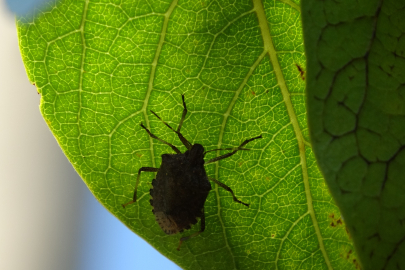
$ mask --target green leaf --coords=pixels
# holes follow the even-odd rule
[[[308,114],[314,151],[331,192],[340,208],[349,231],[353,238],[357,253],[365,269],[405,269],[405,263],[405,176],[405,19],[405,2],[401,0],[383,1],[320,1],[304,0],[303,5],[303,16],[306,50],[308,61]]]
[[[114,215],[163,254],[185,269],[351,269],[358,266],[338,209],[332,199],[316,164],[309,140],[304,94],[305,62],[299,3],[290,0],[278,1],[132,1],[72,1],[51,5],[36,18],[19,18],[18,25],[21,52],[30,80],[36,84],[42,96],[40,108],[45,120],[68,158],[98,200]],[[137,172],[142,166],[159,167],[162,153],[174,153],[168,146],[150,138],[139,125],[142,121],[155,135],[185,150],[174,133],[151,114],[151,109],[175,128],[180,121],[182,109],[181,96],[184,92],[188,108],[188,114],[182,128],[183,135],[193,143],[200,143],[207,149],[236,147],[245,139],[263,134],[263,139],[249,143],[250,151],[242,151],[231,157],[206,167],[208,175],[221,181],[232,188],[239,199],[251,204],[250,208],[234,203],[229,193],[214,184],[205,204],[206,231],[184,243],[180,251],[176,250],[180,235],[168,236],[160,229],[151,211],[149,191],[154,174],[145,172],[141,176],[137,202],[123,209],[121,205],[132,198]],[[198,224],[181,235],[188,235],[200,229]],[[221,155],[212,151],[205,159]]]

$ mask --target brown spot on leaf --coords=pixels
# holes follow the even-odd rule
[[[305,72],[301,66],[295,63],[296,66],[300,74],[302,80],[305,80]]]
[[[360,270],[361,268],[360,264],[359,263],[356,259],[352,259],[354,260],[352,261],[355,266],[356,269]]]
[[[335,215],[336,214],[332,213],[327,217],[331,220],[331,224],[329,224],[333,227],[340,226],[340,225],[344,225],[343,220],[339,217],[340,218],[335,217]]]

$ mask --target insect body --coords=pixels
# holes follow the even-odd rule
[[[204,165],[232,156],[239,150],[250,150],[242,147],[249,142],[263,137],[261,135],[244,141],[239,147],[235,148],[215,149],[206,152],[201,144],[196,144],[192,145],[180,132],[181,127],[187,113],[187,110],[183,94],[182,98],[184,110],[178,128],[175,130],[161,119],[157,114],[152,111],[152,113],[168,127],[176,133],[181,141],[187,148],[186,153],[181,153],[177,147],[159,138],[153,134],[141,123],[141,127],[153,138],[171,147],[177,154],[163,154],[160,168],[146,167],[139,168],[133,199],[122,206],[124,207],[135,202],[137,198],[137,189],[139,182],[141,171],[152,172],[157,172],[156,178],[152,182],[153,188],[149,190],[152,198],[150,201],[156,220],[162,229],[167,234],[174,234],[190,228],[190,226],[197,223],[197,218],[201,218],[201,227],[199,231],[189,236],[182,237],[177,249],[179,250],[183,241],[196,236],[205,230],[205,225],[204,204],[211,188],[210,183],[208,179],[214,182],[232,194],[233,200],[248,207],[249,205],[237,199],[234,194],[231,188],[213,178],[209,178],[206,173]],[[217,150],[233,150],[231,152],[212,159],[205,162],[204,157],[207,152],[215,151]]]
[[[166,234],[175,234],[185,229],[189,229],[191,224],[197,223],[196,217],[202,218],[204,203],[211,188],[204,166],[204,148],[199,144],[194,144],[191,149],[182,154],[166,154],[162,155],[162,164],[157,174],[156,178],[152,182],[153,189],[149,190],[152,198],[151,204],[154,208],[153,211],[160,226]]]

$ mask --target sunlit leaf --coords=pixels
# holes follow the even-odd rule
[[[185,269],[353,269],[357,266],[352,247],[338,209],[331,198],[316,164],[309,140],[306,118],[305,97],[305,62],[299,3],[290,1],[136,1],[64,1],[50,7],[37,18],[19,18],[18,25],[21,51],[28,75],[41,94],[41,112],[64,152],[97,199],[114,215],[163,254]],[[245,139],[263,134],[263,139],[249,143],[250,151],[242,151],[229,158],[207,166],[207,174],[232,187],[239,199],[251,204],[250,208],[234,203],[229,193],[213,184],[205,206],[206,230],[199,236],[184,243],[180,251],[176,250],[180,235],[168,236],[160,229],[151,211],[149,191],[154,173],[142,173],[137,202],[123,209],[121,205],[132,198],[137,172],[142,166],[159,167],[162,153],[174,153],[168,146],[150,138],[140,126],[141,121],[157,136],[185,150],[175,134],[149,112],[154,111],[172,126],[176,128],[182,113],[181,93],[185,95],[189,111],[181,131],[190,142],[202,144],[207,149],[236,147]],[[181,235],[187,235],[200,229],[198,224]],[[212,151],[206,159],[221,155]]]

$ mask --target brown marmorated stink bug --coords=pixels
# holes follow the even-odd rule
[[[248,143],[262,137],[261,135],[244,141],[239,147],[235,148],[215,149],[206,152],[201,144],[196,144],[192,145],[180,132],[187,110],[183,95],[182,94],[183,107],[184,107],[181,119],[177,130],[175,130],[152,111],[151,112],[169,128],[176,133],[181,141],[187,149],[186,153],[181,153],[177,147],[159,138],[153,134],[141,123],[141,127],[146,130],[149,136],[171,147],[177,154],[163,154],[160,168],[146,167],[141,167],[138,172],[133,198],[134,199],[122,205],[124,207],[135,202],[137,198],[137,189],[139,182],[141,172],[157,172],[156,179],[151,180],[153,188],[150,190],[152,210],[159,225],[166,234],[175,234],[184,230],[190,229],[190,226],[197,223],[197,218],[201,218],[201,224],[200,231],[188,236],[181,238],[177,250],[179,250],[182,242],[198,235],[205,230],[205,223],[204,204],[211,188],[209,179],[232,194],[234,201],[242,204],[248,207],[249,205],[237,199],[234,194],[231,188],[215,179],[207,176],[204,165],[212,163],[234,155],[239,150],[250,150],[243,147]],[[232,152],[216,157],[205,162],[204,157],[206,153],[219,150],[232,150]]]

